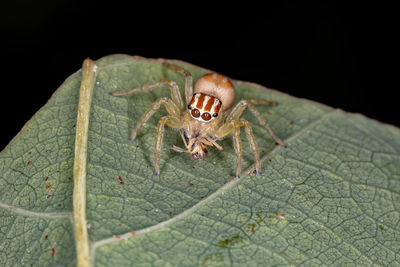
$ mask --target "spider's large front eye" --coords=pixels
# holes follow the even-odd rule
[[[200,111],[197,109],[192,109],[191,114],[192,116],[196,118],[200,116]]]
[[[211,117],[210,113],[206,112],[201,115],[203,116],[201,116],[203,120],[207,121],[211,119]]]

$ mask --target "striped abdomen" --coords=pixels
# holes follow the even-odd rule
[[[206,122],[210,121],[217,117],[221,108],[222,104],[220,100],[213,96],[208,95],[203,93],[195,93],[192,98],[188,106],[189,111],[191,115],[193,118],[201,121]]]

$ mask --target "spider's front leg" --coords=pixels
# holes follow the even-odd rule
[[[159,165],[159,159],[163,141],[165,126],[166,125],[170,126],[169,127],[177,129],[182,128],[181,123],[179,117],[171,116],[163,116],[159,121],[157,127],[157,132],[154,145],[154,161],[155,173],[157,176],[160,174]]]
[[[169,87],[172,101],[181,109],[183,108],[183,104],[182,99],[178,85],[174,81],[168,80],[162,80],[155,83],[147,84],[141,86],[127,91],[121,92],[111,92],[110,94],[113,96],[128,96],[135,93],[140,92],[147,92],[153,90],[158,87],[161,87],[166,85]]]
[[[157,132],[155,140],[154,149],[154,155],[155,169],[156,175],[159,175],[159,157],[162,145],[165,125],[167,125],[173,128],[181,128],[181,124],[180,117],[181,112],[174,102],[170,98],[164,97],[154,101],[150,109],[145,112],[139,120],[134,129],[130,138],[131,142],[135,138],[142,125],[159,109],[161,105],[164,105],[167,111],[171,115],[162,117],[159,121],[157,127]]]
[[[147,122],[155,113],[159,109],[161,105],[164,105],[169,115],[161,118],[158,123],[156,137],[154,145],[154,158],[156,175],[159,175],[159,159],[162,146],[165,124],[173,128],[183,129],[189,132],[190,128],[187,116],[185,117],[186,119],[181,122],[181,117],[184,110],[183,100],[181,96],[179,88],[175,81],[168,80],[162,80],[156,83],[146,84],[141,86],[124,92],[114,92],[109,94],[116,96],[126,96],[138,92],[148,92],[158,87],[168,85],[171,94],[171,98],[164,97],[159,99],[152,103],[151,107],[143,114],[137,123],[130,137],[130,141],[134,140],[138,132],[145,122]],[[192,77],[189,72],[180,67],[166,63],[163,63],[164,66],[174,70],[185,76],[185,96],[187,105],[193,92],[192,83]],[[184,150],[174,146],[173,149],[176,151],[183,152]]]
[[[166,67],[176,71],[177,72],[185,76],[185,96],[186,104],[188,105],[193,94],[193,80],[191,75],[190,72],[187,71],[179,66],[171,64],[165,62],[162,64]]]
[[[164,105],[168,113],[172,116],[179,118],[181,112],[174,102],[170,99],[166,97],[163,97],[153,102],[149,110],[146,111],[139,120],[136,125],[129,139],[132,141],[134,140],[138,132],[144,123],[148,121],[160,107],[162,105]]]
[[[155,83],[142,85],[141,87],[136,88],[123,92],[114,92],[110,94],[113,96],[127,96],[137,92],[145,92],[150,91],[158,87],[168,85],[169,89],[170,89],[171,99],[164,97],[159,99],[152,103],[150,109],[145,112],[139,120],[134,129],[129,139],[133,141],[135,138],[142,125],[159,109],[161,105],[164,105],[168,113],[173,116],[180,117],[183,107],[183,103],[179,88],[176,82],[168,80],[163,80]]]
[[[229,121],[222,125],[213,135],[217,138],[222,138],[231,133],[233,134],[233,144],[237,159],[236,178],[240,178],[241,173],[242,153],[242,146],[240,136],[240,127],[245,127],[246,135],[250,145],[250,147],[253,152],[256,164],[256,170],[257,174],[261,174],[261,165],[258,151],[258,147],[253,134],[252,129],[248,121],[242,119],[239,121],[235,120]]]

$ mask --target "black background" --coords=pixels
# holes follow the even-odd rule
[[[400,126],[397,104],[397,49],[395,42],[399,32],[396,25],[395,7],[381,4],[350,3],[335,1],[276,1],[259,4],[244,3],[220,5],[216,2],[192,1],[173,6],[169,3],[149,2],[145,5],[132,1],[127,4],[112,2],[34,1],[17,0],[1,4],[0,13],[0,38],[2,71],[1,86],[1,139],[0,150],[4,147],[38,109],[44,105],[51,95],[67,77],[80,68],[85,57],[96,59],[109,54],[122,53],[147,57],[158,57],[180,59],[221,73],[236,79],[255,82],[299,97],[310,99],[351,112],[358,112],[380,121]]]

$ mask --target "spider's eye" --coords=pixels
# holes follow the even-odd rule
[[[189,110],[193,108],[192,107],[191,105],[188,105],[188,108]]]
[[[198,109],[194,109],[191,111],[191,115],[196,118],[200,116],[200,111]]]
[[[217,117],[218,115],[218,113],[214,113],[213,116],[213,117]]]
[[[211,117],[210,113],[206,112],[201,115],[203,116],[201,116],[203,120],[207,121],[211,119]]]

